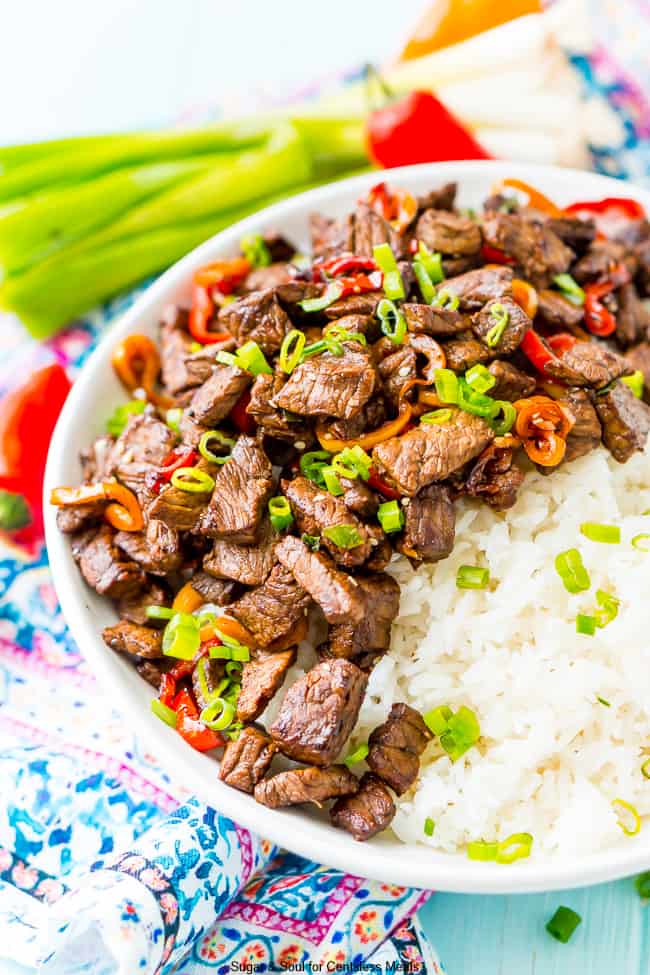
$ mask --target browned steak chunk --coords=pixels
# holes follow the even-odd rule
[[[221,606],[229,605],[232,601],[234,592],[236,587],[234,582],[227,579],[216,578],[206,572],[196,572],[192,577],[190,581],[193,588],[204,598],[206,602]]]
[[[291,648],[285,651],[271,653],[259,652],[243,667],[241,690],[237,703],[237,719],[246,722],[255,720],[263,711],[282,685],[288,670],[296,660],[296,648]]]
[[[117,598],[140,589],[145,582],[145,575],[141,567],[134,562],[125,558],[115,544],[113,531],[105,524],[96,533],[92,530],[74,538],[73,545],[73,555],[87,584],[100,595],[106,595],[112,598]]]
[[[484,343],[472,338],[458,338],[445,343],[444,348],[447,368],[457,373],[463,373],[476,364],[483,364],[489,361],[492,352]]]
[[[402,388],[408,383],[417,378],[417,355],[415,349],[404,344],[378,363],[378,371],[382,386],[382,390],[386,399],[396,407],[399,403]]]
[[[474,220],[446,210],[426,209],[419,218],[416,227],[416,236],[418,240],[423,242],[431,251],[454,255],[472,255],[481,250],[482,240],[480,227]]]
[[[596,240],[587,251],[574,265],[571,272],[573,277],[582,284],[598,279],[607,277],[612,268],[623,261],[626,255],[626,247],[620,242],[612,240]]]
[[[566,439],[565,463],[588,453],[600,445],[602,433],[601,425],[593,403],[592,398],[586,390],[578,388],[570,388],[560,401],[562,405],[566,407],[575,421]]]
[[[408,705],[401,703],[393,705],[385,723],[374,729],[369,738],[370,749],[366,760],[371,770],[381,777],[399,796],[405,793],[415,782],[419,773],[419,758],[432,736],[419,713]]]
[[[289,770],[259,782],[254,791],[256,801],[271,808],[277,808],[310,802],[320,806],[322,802],[332,798],[348,795],[356,791],[358,784],[356,779],[343,764],[323,768],[309,767]]]
[[[271,288],[263,291],[257,291],[238,300],[222,309],[219,314],[219,326],[236,338],[239,346],[248,341],[255,341],[266,355],[272,355],[279,351],[285,335],[292,327],[290,319],[279,303],[275,290]]]
[[[243,288],[246,292],[257,292],[269,289],[275,289],[280,286],[290,283],[292,279],[291,275],[290,266],[284,261],[272,263],[267,266],[258,267],[251,270],[244,281]]]
[[[256,786],[263,778],[270,766],[277,747],[263,731],[253,726],[243,728],[237,739],[227,743],[221,763],[219,777],[230,786],[245,792],[252,794]]]
[[[536,382],[534,378],[519,369],[507,361],[495,360],[488,367],[489,372],[496,378],[496,385],[489,391],[489,395],[496,399],[513,402],[519,399],[530,396],[536,388]]]
[[[195,531],[208,503],[210,492],[188,492],[169,483],[151,502],[147,510],[147,515],[150,521],[159,521],[163,523],[170,529],[178,531]],[[213,476],[216,471],[216,466],[201,458],[196,467],[200,470]]]
[[[401,309],[405,317],[409,331],[415,334],[423,333],[439,338],[445,338],[453,336],[468,329],[469,325],[468,318],[459,312],[441,308],[435,308],[429,305],[414,303],[404,303]]]
[[[329,623],[360,622],[363,617],[365,604],[363,593],[356,579],[337,568],[331,558],[323,553],[311,551],[304,542],[294,537],[288,536],[281,540],[276,547],[276,557],[293,575],[300,586],[309,593],[314,600],[321,608]]]
[[[401,553],[416,561],[435,562],[447,557],[453,549],[455,534],[455,513],[450,490],[446,486],[431,485],[422,489],[403,510],[405,517],[404,532],[397,546]]]
[[[168,426],[149,413],[130,415],[125,428],[114,444],[107,463],[110,473],[137,494],[142,503],[149,498],[149,490],[146,483],[147,475],[155,473],[175,445],[176,435]]]
[[[214,694],[225,675],[225,661],[204,657],[198,660],[192,671],[192,687],[199,709],[205,708]]]
[[[499,447],[492,442],[481,454],[471,469],[465,484],[465,493],[479,498],[498,510],[504,510],[513,506],[517,499],[518,491],[524,479],[524,472],[512,463],[512,449]]]
[[[589,247],[596,235],[596,227],[594,219],[584,219],[566,216],[553,218],[546,221],[547,227],[551,230],[569,247],[577,253],[581,253]]]
[[[576,326],[580,325],[584,317],[584,310],[583,306],[573,304],[558,291],[547,289],[539,289],[538,294],[538,311],[536,317],[551,327],[572,331]]]
[[[631,371],[624,358],[606,347],[602,342],[594,341],[577,342],[559,358],[555,358],[545,366],[546,374],[575,386],[587,386],[600,389]]]
[[[432,190],[425,194],[417,197],[418,209],[422,210],[430,208],[441,210],[453,210],[454,206],[457,189],[457,183],[453,182],[449,182],[437,189]]]
[[[632,370],[641,372],[644,380],[644,398],[646,403],[650,397],[650,342],[644,341],[626,350],[625,355],[626,361]]]
[[[107,435],[103,435],[95,439],[91,446],[80,451],[79,456],[84,483],[94,483],[104,480],[111,475],[110,465],[111,453],[114,443],[114,437]]]
[[[102,635],[106,644],[113,650],[130,655],[149,659],[162,657],[162,632],[153,628],[142,626],[126,621],[121,621],[113,626],[104,628]]]
[[[377,383],[376,372],[366,352],[353,350],[348,345],[344,356],[336,356],[328,353],[310,357],[293,371],[284,385],[273,398],[272,405],[299,415],[314,416],[329,416],[346,419],[355,416],[374,393]]]
[[[473,332],[484,342],[490,344],[494,353],[502,355],[509,355],[518,347],[526,333],[532,325],[532,321],[519,305],[512,298],[505,297],[496,301],[488,302],[481,311],[473,316]],[[497,319],[501,314],[504,309],[507,315],[507,321],[504,331],[496,343],[492,344],[487,342],[490,333],[497,323]]]
[[[281,565],[276,564],[268,577],[262,585],[246,594],[230,606],[229,612],[239,620],[253,635],[258,645],[264,647],[289,634],[299,620],[303,617],[311,599],[302,587],[297,583],[291,571]]]
[[[358,581],[364,595],[366,603],[365,615],[359,624],[345,623],[332,626],[329,633],[329,651],[332,656],[351,659],[366,654],[376,657],[380,656],[389,649],[392,624],[399,611],[400,592],[399,585],[391,576],[382,573],[358,577]]]
[[[155,519],[150,519],[144,531],[138,532],[129,532],[119,531],[115,537],[115,544],[146,571],[155,575],[164,575],[179,569],[182,563],[182,554],[178,532],[163,522]]]
[[[379,504],[379,501],[376,494],[358,477],[353,479],[341,477],[339,479],[344,492],[342,499],[345,505],[349,510],[362,517],[367,518],[372,518],[376,515]]]
[[[99,501],[81,504],[58,508],[56,514],[57,527],[62,533],[73,534],[87,529],[97,525],[102,521],[106,505],[106,501]]]
[[[516,260],[523,270],[525,278],[540,286],[550,282],[554,276],[568,270],[574,257],[573,251],[567,247],[548,225],[536,223],[519,214],[497,213],[485,220],[483,229],[486,242]]]
[[[373,457],[376,464],[386,472],[402,493],[412,497],[428,484],[443,480],[479,454],[494,438],[494,432],[482,418],[459,410],[453,412],[451,419],[445,423],[422,425],[400,437],[390,439],[374,448]]]
[[[461,311],[475,311],[488,301],[499,299],[512,294],[512,285],[513,273],[511,268],[503,266],[490,265],[471,270],[459,276],[448,278],[444,283],[444,289],[459,298]]]
[[[604,443],[616,461],[624,463],[637,451],[644,449],[650,427],[650,408],[641,400],[637,399],[632,391],[626,384],[618,382],[607,392],[596,397],[596,410],[602,424],[602,435]]]
[[[213,427],[228,415],[244,391],[251,383],[252,377],[249,373],[235,366],[217,363],[208,379],[194,393],[187,410],[187,416],[194,422],[208,428]]]
[[[372,257],[374,246],[383,243],[388,243],[396,257],[401,257],[405,255],[405,244],[403,236],[392,227],[390,223],[368,206],[362,203],[357,207],[353,217],[353,245],[351,249],[357,256]]]
[[[273,397],[281,390],[286,380],[286,375],[277,371],[273,376],[265,374],[261,374],[257,376],[251,390],[251,400],[247,407],[247,412],[256,422],[264,434],[282,440],[288,440],[293,442],[302,440],[306,444],[313,442],[313,436],[308,425],[297,417],[288,415],[284,410],[276,407],[272,404]]]
[[[309,218],[310,224],[311,247],[314,257],[328,258],[347,251],[351,251],[353,247],[353,231],[352,220],[348,218],[340,220],[328,218],[319,213],[312,213]]]
[[[293,759],[321,766],[329,765],[337,757],[356,722],[367,684],[367,676],[351,661],[344,659],[329,659],[319,663],[288,688],[278,714],[269,731],[283,753]]]
[[[616,315],[617,326],[616,337],[621,345],[628,346],[648,337],[650,326],[650,310],[643,304],[634,283],[627,283],[620,287],[616,295],[618,307]]]
[[[147,606],[166,606],[171,605],[171,600],[165,591],[155,583],[151,583],[146,589],[125,594],[117,602],[116,608],[121,619],[143,626],[152,622],[146,615]]]
[[[379,777],[372,772],[365,773],[360,781],[358,792],[354,795],[338,799],[331,808],[330,815],[335,826],[345,829],[358,841],[365,841],[387,828],[393,820],[396,810],[391,794]]]
[[[303,477],[298,477],[291,481],[282,481],[282,489],[289,502],[298,527],[299,531],[308,535],[321,537],[321,545],[328,550],[337,563],[350,568],[363,564],[369,556],[373,547],[370,536],[365,526],[347,507],[343,497],[336,497],[325,490],[321,490],[311,481]],[[322,534],[325,529],[340,525],[344,525],[354,529],[359,536],[359,544],[351,548],[342,548]]]
[[[192,340],[187,329],[188,321],[188,312],[175,307],[171,316],[161,325],[160,340],[160,350],[163,384],[171,395],[175,395],[200,385],[208,379],[215,364],[215,347],[209,344],[197,352],[192,352]]]
[[[202,518],[201,529],[208,536],[214,538],[226,538],[232,541],[253,544],[258,533],[263,512],[273,488],[272,467],[261,445],[251,437],[241,435],[233,449],[231,457],[219,470],[215,478],[215,487],[209,504]]]
[[[334,302],[325,309],[325,317],[331,320],[337,320],[344,316],[353,315],[362,315],[367,316],[375,314],[378,304],[384,297],[383,291],[378,290],[357,295],[354,294],[341,298]]]
[[[155,662],[151,660],[141,660],[135,664],[135,668],[138,674],[148,683],[157,690],[160,690],[160,685],[164,671],[163,666],[159,665],[163,662]]]
[[[275,561],[274,551],[277,537],[268,519],[263,519],[258,543],[251,545],[243,545],[223,539],[215,540],[212,550],[204,557],[203,565],[206,572],[217,578],[234,580],[248,586],[254,586],[262,584],[270,573]]]

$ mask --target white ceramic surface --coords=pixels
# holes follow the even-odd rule
[[[57,531],[54,510],[45,502],[46,535],[53,578],[67,623],[109,699],[116,703],[169,772],[204,800],[242,824],[300,854],[360,875],[426,888],[469,893],[497,893],[550,890],[594,883],[638,872],[650,867],[650,828],[633,838],[623,837],[618,845],[602,852],[550,860],[532,859],[507,866],[469,861],[465,854],[444,854],[420,845],[406,845],[381,836],[363,845],[330,825],[327,818],[305,809],[273,811],[255,803],[252,798],[219,782],[214,760],[191,749],[174,731],[150,714],[151,688],[140,678],[130,664],[105,648],[100,629],[116,620],[111,605],[86,587],[71,556],[68,540]],[[379,177],[371,173],[305,193],[260,212],[210,239],[174,265],[147,290],[108,333],[88,361],[69,396],[52,439],[45,480],[45,500],[54,486],[80,481],[78,450],[103,431],[106,418],[126,397],[109,364],[114,342],[134,331],[156,336],[162,309],[171,302],[187,301],[192,270],[212,260],[236,254],[239,239],[245,234],[278,227],[302,248],[308,249],[307,217],[314,209],[333,216],[344,214]],[[650,192],[585,172],[498,162],[466,162],[424,165],[381,173],[391,184],[422,192],[450,180],[458,180],[460,206],[480,206],[496,179],[510,175],[532,183],[561,205],[579,199],[626,195],[639,199],[650,212]]]

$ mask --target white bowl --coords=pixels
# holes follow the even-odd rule
[[[535,185],[560,205],[579,200],[625,195],[640,200],[650,213],[650,193],[620,182],[585,172],[494,161],[432,164],[368,174],[313,190],[273,206],[216,235],[179,261],[156,281],[109,331],[84,367],[66,403],[52,439],[45,478],[45,525],[52,575],[67,623],[81,651],[85,654],[107,699],[118,703],[127,721],[137,727],[148,747],[175,778],[208,803],[245,826],[299,854],[362,876],[425,888],[468,893],[542,891],[594,883],[638,872],[650,866],[650,829],[633,838],[622,837],[620,844],[600,852],[551,860],[529,860],[507,866],[471,861],[463,854],[447,854],[382,836],[362,845],[307,808],[274,811],[218,781],[216,761],[190,748],[177,734],[150,713],[152,691],[125,659],[107,649],[101,638],[101,628],[116,621],[110,602],[98,596],[85,585],[71,556],[69,540],[56,529],[55,511],[46,503],[52,487],[80,482],[79,450],[103,431],[106,418],[126,397],[109,364],[114,343],[130,333],[143,332],[155,337],[164,306],[188,299],[192,271],[211,260],[235,255],[241,236],[277,227],[301,248],[308,249],[307,216],[314,210],[336,217],[352,209],[360,195],[380,179],[421,193],[452,179],[458,182],[460,205],[479,207],[497,179],[512,175]]]

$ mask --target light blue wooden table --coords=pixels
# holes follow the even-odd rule
[[[631,879],[588,888],[544,894],[500,896],[435,895],[420,913],[424,927],[437,949],[449,975],[647,975],[650,971],[650,906],[640,900]],[[555,941],[545,930],[545,924],[560,904],[573,908],[584,919],[567,945]]]

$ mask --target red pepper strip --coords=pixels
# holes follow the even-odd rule
[[[520,345],[522,351],[537,370],[543,374],[546,364],[554,359],[554,354],[543,339],[531,328],[526,333]]]
[[[617,327],[616,317],[603,305],[600,299],[631,279],[630,274],[625,264],[619,263],[611,269],[609,277],[604,281],[585,286],[585,323],[588,330],[593,334],[600,337],[606,337],[614,333]]]
[[[490,155],[434,95],[427,91],[415,91],[371,113],[367,122],[366,133],[369,153],[374,161],[385,168],[420,163],[447,160],[490,159]]]
[[[169,482],[174,472],[182,467],[191,467],[195,465],[198,459],[198,453],[193,449],[179,448],[175,448],[165,457],[160,468],[156,471],[149,474],[147,478],[147,486],[155,493],[159,493],[163,485]]]
[[[418,207],[416,198],[409,191],[397,190],[391,191],[385,182],[381,182],[372,187],[365,198],[361,198],[360,202],[364,202],[392,225],[395,230],[402,232],[412,221],[416,215]]]
[[[338,277],[336,283],[342,285],[342,289],[340,297],[346,297],[352,294],[359,294],[374,291],[380,289],[383,283],[383,272],[377,270],[368,275],[362,273],[358,275]]]
[[[487,244],[483,244],[481,251],[481,255],[484,261],[488,263],[512,265],[516,263],[515,259],[509,256],[502,251]]]
[[[567,214],[591,213],[604,214],[610,214],[617,212],[631,219],[640,219],[645,218],[646,214],[644,207],[636,200],[629,198],[607,197],[601,200],[575,202],[564,209]]]
[[[168,707],[172,707],[173,700],[177,693],[176,680],[171,671],[163,674],[159,689],[159,700]]]
[[[208,751],[224,745],[226,740],[218,733],[206,727],[199,719],[199,710],[189,690],[183,689],[176,696],[172,704],[177,716],[176,730],[193,748],[199,751]]]
[[[246,390],[235,404],[230,413],[230,419],[237,429],[242,433],[251,436],[255,434],[256,428],[256,424],[254,420],[247,411],[248,406],[251,400],[250,392]]]
[[[42,539],[43,531],[42,498],[44,473],[50,439],[71,385],[65,371],[57,362],[35,371],[26,382],[7,393],[0,404],[0,489],[19,498],[5,498],[4,512],[5,524],[0,510],[0,529],[9,532],[13,541],[21,545],[31,545]],[[15,518],[10,517],[22,497],[29,512],[23,511],[22,525],[14,529]],[[24,523],[28,514],[30,523]]]
[[[331,276],[336,276],[348,272],[375,271],[380,270],[374,258],[362,257],[356,256],[350,253],[347,253],[330,259],[318,265],[318,269]]]
[[[560,357],[567,351],[573,347],[577,341],[577,337],[565,332],[561,332],[547,338],[546,340],[548,345],[556,355]]]
[[[230,338],[230,334],[226,332],[212,332],[207,328],[214,312],[214,305],[208,287],[194,283],[192,291],[192,301],[188,324],[189,332],[196,341],[204,345],[220,343]]]
[[[397,500],[401,498],[401,493],[392,487],[379,475],[375,469],[371,467],[369,476],[366,483],[370,488],[379,492],[386,498],[390,500]]]
[[[215,287],[223,296],[232,293],[243,281],[251,270],[251,263],[244,256],[232,259],[218,260],[197,270],[194,275],[194,283],[203,287]]]

